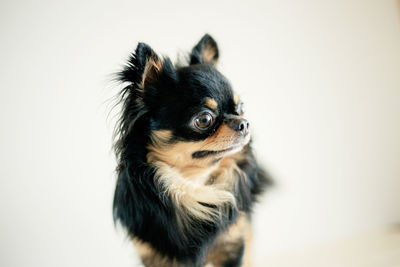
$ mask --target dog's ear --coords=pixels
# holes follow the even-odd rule
[[[151,48],[147,44],[139,43],[134,53],[132,53],[127,63],[121,72],[118,73],[118,80],[121,82],[126,83],[126,86],[121,90],[119,102],[122,106],[121,116],[117,125],[114,135],[117,139],[115,145],[115,150],[118,157],[122,156],[126,153],[131,153],[127,149],[128,145],[133,141],[130,135],[134,128],[138,128],[134,131],[141,131],[140,127],[136,127],[137,123],[141,124],[141,120],[148,111],[148,109],[145,104],[144,100],[147,89],[151,87],[161,79],[162,79],[162,73],[164,70],[163,62]],[[171,62],[167,60],[167,71]]]
[[[139,88],[144,88],[148,85],[156,82],[162,72],[163,66],[163,62],[151,48],[151,47],[144,43],[139,43],[135,51],[129,59],[127,64],[123,70],[119,75],[120,80],[124,82],[130,82],[135,84]]]
[[[198,43],[192,50],[190,57],[190,65],[197,64],[209,64],[216,65],[219,55],[218,47],[216,42],[209,34],[205,34]]]

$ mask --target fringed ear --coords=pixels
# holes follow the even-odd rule
[[[148,110],[144,102],[144,97],[148,86],[156,83],[162,77],[163,63],[153,50],[147,44],[139,43],[134,53],[132,53],[125,67],[118,75],[119,81],[127,83],[120,93],[120,98],[119,103],[122,103],[122,109],[121,116],[117,125],[114,135],[116,139],[115,146],[115,150],[118,157],[121,157],[126,152],[128,145],[131,141],[132,132],[140,132],[140,127],[136,127],[140,120],[148,111]]]
[[[139,43],[136,49],[134,54],[131,55],[126,66],[120,74],[120,80],[124,82],[131,82],[135,84],[138,88],[145,88],[147,85],[155,83],[158,79],[161,73],[163,68],[163,64],[161,60],[157,55],[151,48],[151,47],[144,43]]]
[[[190,65],[197,64],[209,64],[216,65],[218,60],[219,54],[218,47],[216,42],[209,34],[205,34],[198,43],[192,50],[192,52],[190,56]]]
[[[139,43],[138,48],[137,46],[136,53],[138,58],[140,62],[143,67],[143,72],[139,86],[139,87],[144,88],[146,85],[155,83],[158,79],[163,67],[161,59],[157,56],[155,52],[147,45],[143,43]]]

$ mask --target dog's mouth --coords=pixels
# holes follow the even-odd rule
[[[223,154],[231,154],[235,153],[239,151],[243,148],[243,145],[235,145],[226,149],[220,150],[203,150],[194,152],[192,155],[193,158],[197,158],[198,159],[213,156],[219,156]]]
[[[250,135],[248,133],[246,136],[242,136],[238,138],[229,141],[230,145],[222,149],[216,150],[199,150],[195,152],[192,153],[192,158],[195,159],[200,159],[210,157],[217,157],[221,158],[238,152],[243,149],[244,146],[249,143],[250,139]]]

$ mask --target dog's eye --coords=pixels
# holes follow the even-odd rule
[[[240,114],[240,116],[244,114],[245,112],[244,106],[243,102],[240,102],[237,106],[237,112],[239,116]]]
[[[213,114],[207,111],[204,111],[197,115],[194,119],[194,126],[198,129],[203,131],[204,130],[208,129],[212,125],[214,121],[214,117]]]

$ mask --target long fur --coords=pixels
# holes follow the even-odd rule
[[[211,140],[213,132],[208,135],[190,132],[180,126],[185,110],[179,110],[181,104],[175,99],[181,99],[182,103],[192,101],[205,95],[213,95],[217,102],[225,103],[227,97],[233,98],[228,82],[215,68],[219,53],[215,42],[209,35],[205,35],[193,49],[190,58],[190,66],[176,69],[168,58],[161,60],[147,44],[139,43],[124,69],[119,73],[119,79],[125,86],[120,94],[122,106],[121,116],[116,129],[115,151],[118,163],[117,172],[118,178],[115,191],[113,209],[114,219],[122,224],[131,238],[138,244],[145,244],[152,252],[147,257],[144,253],[141,260],[149,266],[200,266],[204,264],[210,250],[216,243],[217,238],[235,224],[242,213],[249,219],[253,204],[270,180],[262,168],[257,164],[249,143],[238,153],[211,163],[191,157],[196,166],[186,171],[167,159],[179,153],[178,147],[187,148],[197,144],[202,144],[203,140]],[[238,245],[238,259],[228,259],[240,265],[240,249],[245,249]],[[195,89],[190,94],[182,90],[183,87]],[[195,178],[197,172],[202,173],[195,179],[188,179],[192,174]],[[224,92],[218,92],[219,88],[229,88]],[[167,153],[164,160],[162,152]],[[214,86],[218,89],[208,89]]]

